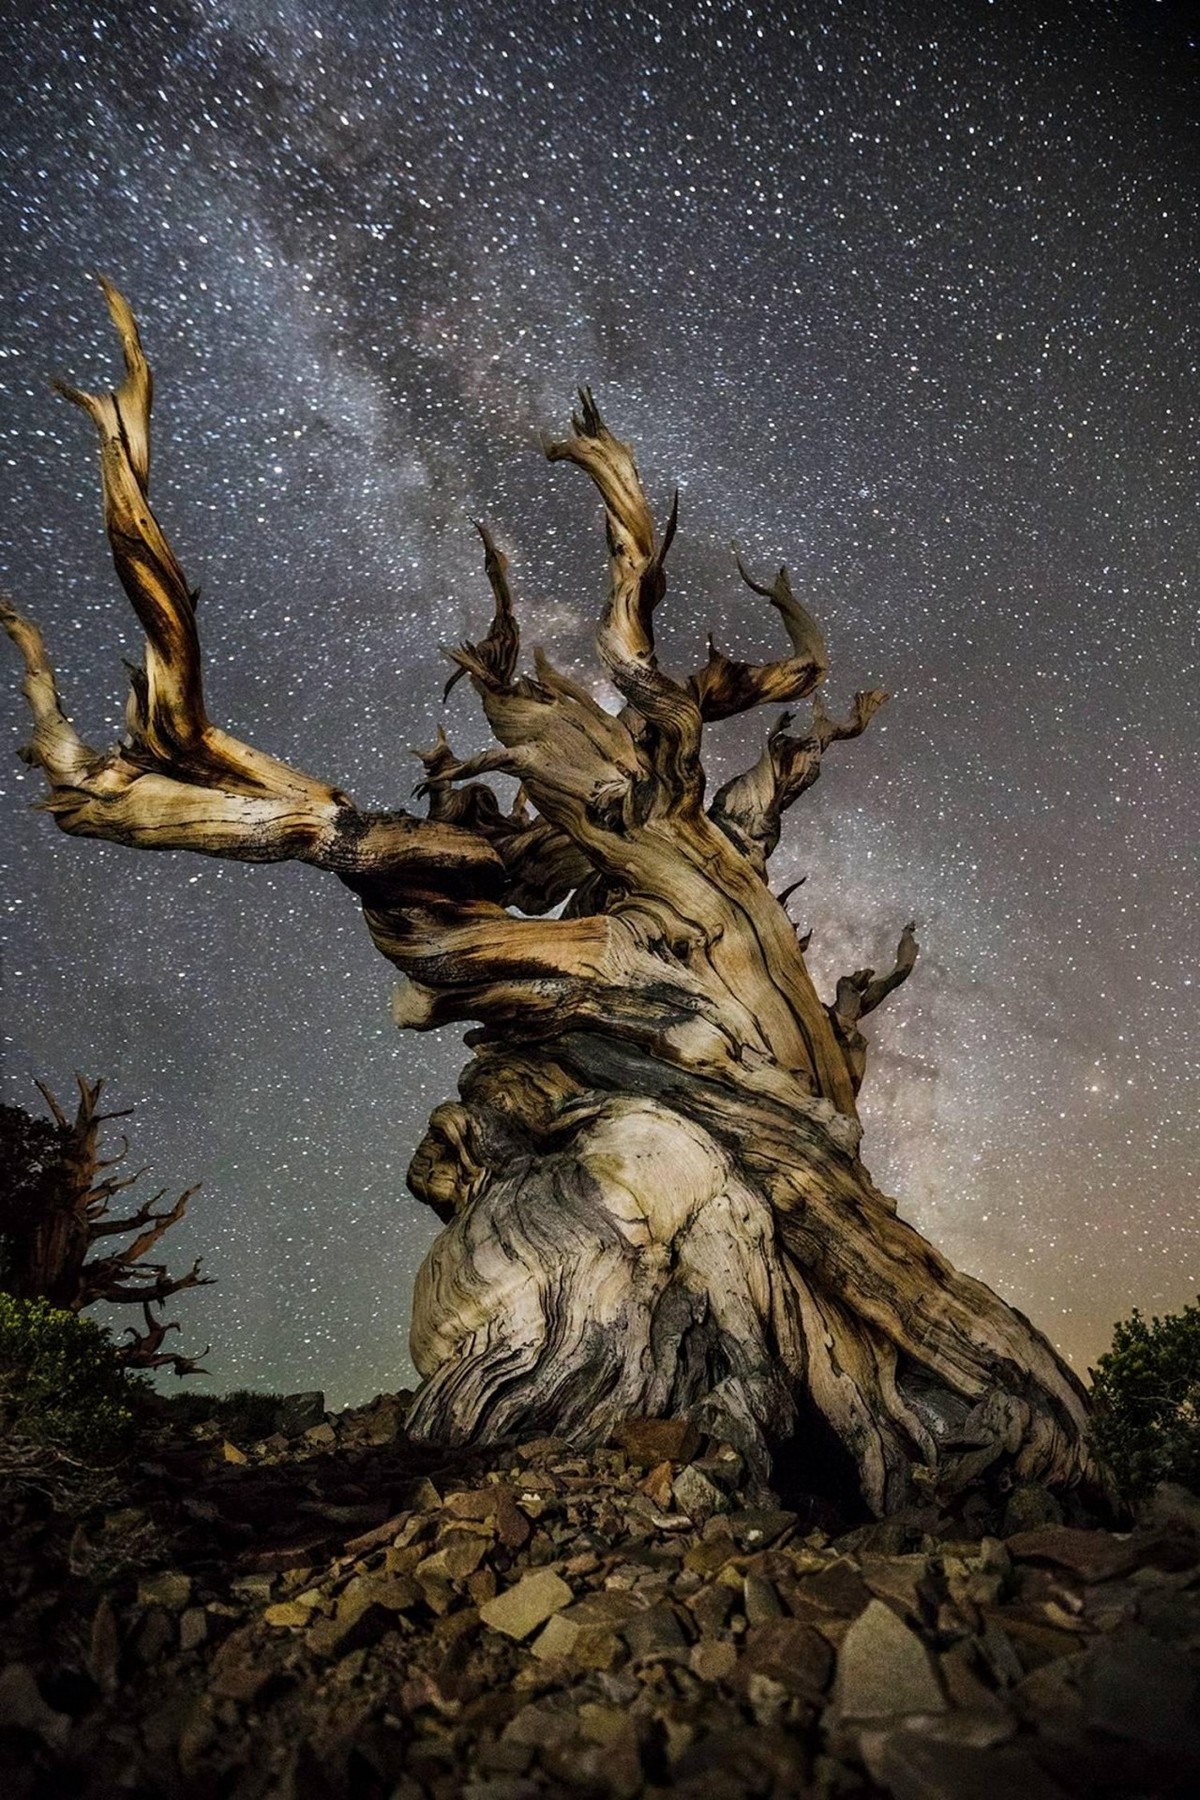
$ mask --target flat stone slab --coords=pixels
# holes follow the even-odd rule
[[[631,1418],[618,1425],[613,1432],[613,1441],[619,1444],[634,1461],[648,1467],[655,1467],[664,1462],[687,1463],[694,1457],[700,1446],[700,1434],[690,1421],[682,1419],[637,1419]]]
[[[547,1569],[531,1573],[480,1607],[480,1618],[490,1627],[518,1641],[528,1637],[552,1616],[571,1604],[573,1597],[571,1588],[556,1573]]]
[[[874,1598],[846,1631],[839,1653],[834,1695],[839,1715],[843,1720],[862,1720],[944,1712],[948,1706],[924,1644],[886,1603]]]

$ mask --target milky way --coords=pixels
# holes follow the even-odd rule
[[[681,487],[681,527],[659,642],[667,666],[696,666],[710,624],[724,647],[767,653],[772,623],[732,571],[731,537],[764,568],[784,559],[830,640],[832,704],[880,683],[893,703],[791,815],[775,880],[809,879],[792,904],[825,992],[839,971],[885,957],[912,916],[924,947],[916,975],[877,1017],[865,1101],[867,1163],[912,1220],[1037,1320],[1082,1368],[1124,1312],[1181,1306],[1199,1287],[1196,766],[1198,58],[1180,7],[995,4],[445,5],[140,3],[2,7],[5,97],[0,173],[0,581],[44,627],[73,717],[92,742],[114,738],[136,632],[106,557],[89,429],[47,386],[53,372],[95,387],[114,372],[114,349],[92,270],[114,275],[134,302],[157,378],[155,504],[201,598],[211,714],[233,730],[375,805],[403,804],[441,714],[442,643],[477,631],[489,608],[471,518],[486,517],[510,554],[526,640],[583,675],[605,571],[593,496],[538,453],[587,379],[661,505]],[[437,1222],[405,1192],[403,1174],[430,1106],[454,1093],[461,1033],[400,1037],[388,1022],[390,977],[342,888],[308,868],[257,869],[66,840],[29,808],[39,783],[3,754],[4,1099],[37,1108],[33,1073],[65,1092],[73,1069],[110,1076],[113,1104],[136,1105],[135,1152],[173,1192],[202,1179],[175,1256],[204,1255],[219,1284],[179,1300],[184,1348],[210,1341],[213,1385],[322,1386],[340,1404],[405,1381],[408,1292]],[[768,720],[751,715],[711,734],[714,777],[753,758]],[[15,748],[25,729],[11,654],[0,687],[0,738]],[[485,740],[461,687],[444,716],[460,753]]]

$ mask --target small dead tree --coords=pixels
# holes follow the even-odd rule
[[[679,1414],[740,1447],[760,1475],[784,1439],[818,1486],[830,1431],[851,1456],[867,1503],[879,1513],[920,1494],[949,1495],[984,1476],[1068,1485],[1093,1477],[1084,1389],[1040,1332],[981,1283],[956,1271],[875,1186],[861,1159],[856,1097],[866,1061],[862,1021],[911,970],[918,945],[906,927],[891,971],[856,970],[822,1003],[768,869],[786,811],[812,786],[832,745],[859,736],[886,696],[864,690],[839,720],[815,696],[828,671],[823,636],[781,570],[769,583],[740,572],[782,623],[788,652],[764,664],[738,660],[710,644],[704,666],[678,677],[659,665],[653,631],[677,509],[660,537],[631,450],[608,430],[590,395],[548,458],[581,468],[600,493],[607,532],[610,584],[595,638],[600,664],[622,698],[617,714],[537,651],[525,674],[505,557],[480,527],[494,613],[486,635],[449,653],[478,696],[496,745],[462,761],[443,734],[423,758],[426,814],[360,810],[343,790],[285,765],[211,723],[205,708],[195,597],[148,501],[151,376],[128,303],[106,283],[108,304],[124,346],[125,378],[111,395],[62,389],[97,425],[107,528],[117,571],[146,634],[145,664],[133,672],[123,743],[103,753],[82,742],[63,711],[38,629],[9,606],[3,620],[23,656],[34,731],[26,756],[49,780],[44,805],[64,832],[149,849],[182,849],[258,863],[294,858],[334,874],[358,897],[373,942],[399,973],[393,1016],[407,1030],[472,1021],[459,1099],[437,1107],[409,1170],[409,1187],[446,1222],[417,1278],[410,1347],[424,1381],[408,1423],[418,1435],[459,1442],[549,1431],[595,1443],[625,1416]],[[776,723],[751,766],[706,802],[702,744],[707,723],[811,698],[808,724]],[[520,796],[507,812],[484,777],[516,776]]]
[[[41,1298],[66,1311],[79,1312],[94,1304],[131,1305],[141,1308],[143,1328],[126,1327],[122,1356],[128,1366],[141,1369],[170,1366],[180,1376],[201,1371],[199,1359],[163,1350],[166,1335],[180,1327],[155,1315],[172,1295],[211,1281],[200,1274],[200,1258],[185,1275],[171,1276],[166,1265],[148,1258],[165,1233],[183,1217],[199,1183],[184,1192],[166,1210],[154,1210],[167,1192],[163,1189],[125,1216],[111,1216],[110,1203],[148,1173],[146,1167],[124,1175],[113,1174],[127,1159],[130,1146],[125,1134],[115,1155],[100,1154],[100,1126],[133,1110],[99,1111],[103,1083],[76,1074],[80,1100],[71,1118],[46,1084],[36,1082],[54,1122],[20,1116],[31,1129],[12,1133],[14,1155],[0,1178],[0,1237],[4,1250],[2,1285],[20,1299]],[[99,1242],[135,1234],[127,1245],[92,1255]]]

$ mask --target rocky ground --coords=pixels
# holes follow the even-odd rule
[[[845,1531],[816,1504],[746,1494],[739,1458],[678,1422],[631,1422],[614,1446],[585,1456],[550,1438],[471,1455],[433,1451],[404,1437],[402,1396],[329,1419],[318,1396],[291,1396],[263,1441],[229,1442],[215,1425],[161,1427],[120,1481],[11,1455],[0,1495],[0,1785],[15,1800],[61,1795],[306,1800],[540,1800],[544,1797],[896,1796],[898,1800],[1056,1800],[1063,1796],[1186,1796],[1200,1790],[1200,1500],[1162,1489],[1137,1529],[1123,1535],[1065,1525],[1050,1495],[1017,1489],[998,1518],[980,1498],[950,1520],[931,1510]]]

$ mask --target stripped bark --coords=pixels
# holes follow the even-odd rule
[[[825,1005],[812,984],[795,930],[766,877],[786,811],[814,783],[829,744],[861,735],[886,695],[864,690],[838,722],[817,693],[828,672],[824,639],[782,570],[770,585],[740,574],[779,613],[789,652],[773,663],[740,662],[711,646],[705,667],[681,680],[660,667],[653,633],[678,506],[660,536],[632,452],[608,430],[590,393],[548,457],[583,469],[604,503],[610,582],[596,635],[600,663],[625,703],[616,717],[536,650],[526,673],[505,558],[481,526],[494,614],[485,636],[447,652],[479,699],[496,743],[461,761],[444,734],[422,755],[425,814],[362,812],[342,789],[290,768],[211,724],[205,709],[193,594],[148,502],[150,377],[127,303],[105,285],[125,351],[126,379],[111,397],[66,390],[98,425],[107,528],[118,573],[147,634],[146,665],[133,676],[124,744],[102,755],[82,744],[64,715],[39,633],[9,606],[4,621],[23,654],[35,735],[26,754],[49,778],[48,810],[70,834],[261,862],[293,857],[330,870],[359,897],[372,940],[399,973],[393,1015],[407,1029],[472,1022],[460,1098],[437,1108],[409,1171],[410,1188],[446,1221],[416,1283],[411,1348],[424,1379],[412,1428],[458,1442],[547,1429],[595,1442],[629,1413],[686,1413],[742,1448],[760,1472],[811,1402],[853,1456],[868,1504],[880,1512],[918,1493],[1011,1474],[1063,1486],[1092,1478],[1083,1390],[1042,1336],[981,1284],[956,1272],[877,1192],[860,1158],[856,1101],[868,1054],[861,1022],[912,970],[917,939],[907,926],[891,972],[854,971]],[[811,701],[811,720],[797,735],[788,713],[768,732],[760,758],[705,805],[704,725],[756,707]],[[520,782],[518,802],[506,812],[485,778],[499,772]]]

